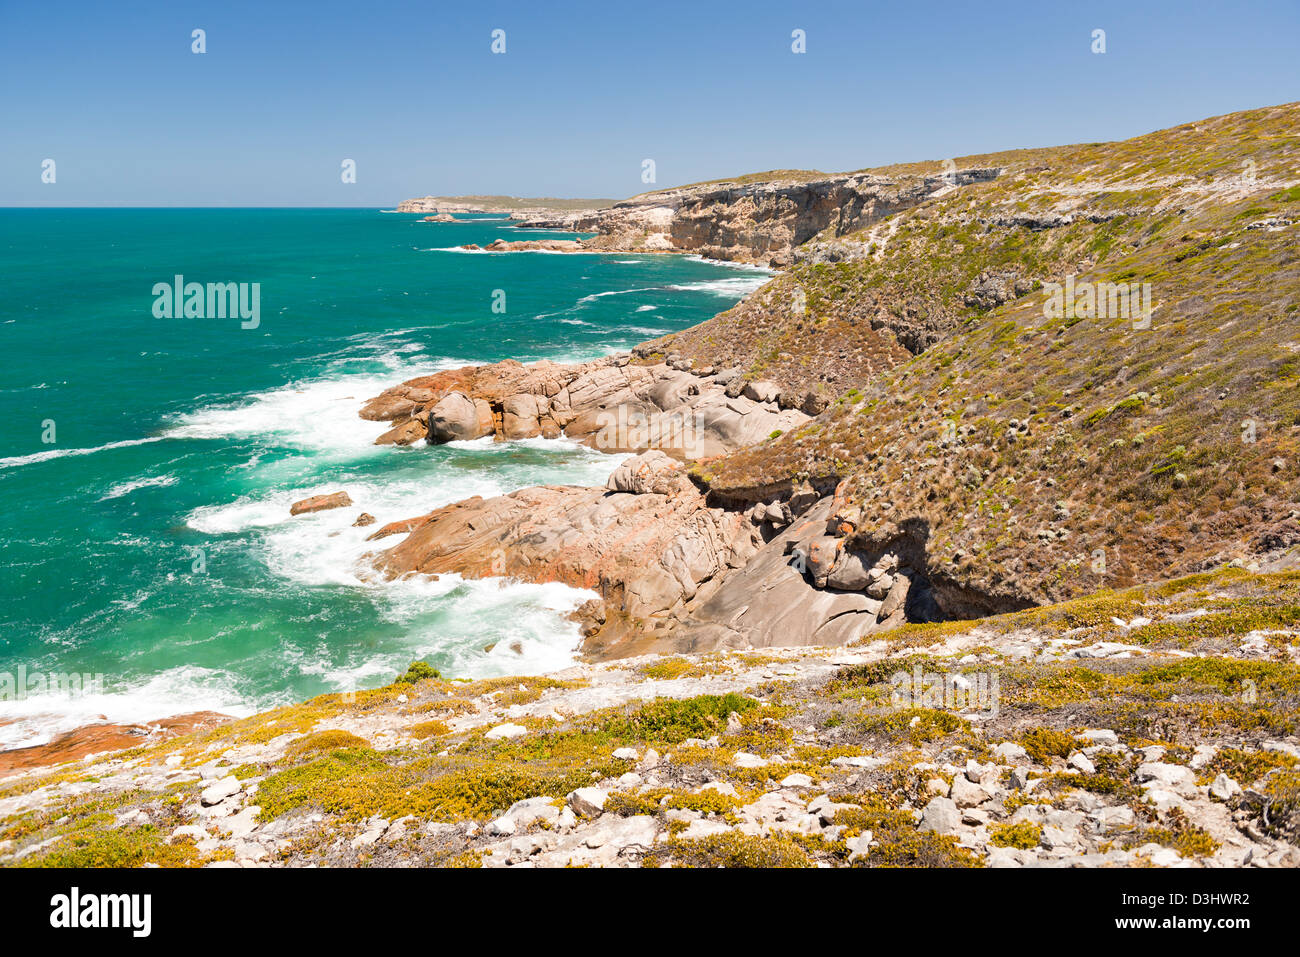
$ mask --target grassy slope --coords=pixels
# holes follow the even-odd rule
[[[905,535],[924,538],[933,573],[941,580],[1038,601],[1057,600],[1118,584],[1169,576],[1298,540],[1296,472],[1300,418],[1300,259],[1294,226],[1275,231],[1245,227],[1270,215],[1300,219],[1300,107],[1294,104],[1215,118],[1115,144],[1093,144],[980,158],[1009,168],[997,181],[960,188],[901,215],[888,243],[865,261],[797,267],[749,301],[664,345],[706,364],[736,363],[789,389],[832,388],[841,398],[806,428],[698,469],[718,494],[742,499],[781,481],[837,482],[861,545]],[[1151,329],[1136,331],[1126,319],[1044,319],[1042,282],[1061,281],[1070,272],[1080,280],[1151,283],[1156,306]],[[823,349],[824,338],[856,338],[861,354],[880,356],[879,329],[891,330],[925,351],[881,374],[867,362],[829,383],[822,377],[844,351]],[[994,308],[969,296],[990,275],[1021,281],[1021,296]],[[1044,229],[990,223],[991,219],[1050,214],[1074,211],[1075,223]],[[797,287],[805,292],[807,313],[792,312]],[[1243,443],[1243,421],[1255,422],[1256,442]],[[958,442],[940,442],[950,421],[961,433]],[[1092,570],[1097,549],[1105,549],[1105,572]],[[734,331],[752,330],[742,346]],[[1252,162],[1254,182],[1241,178]]]

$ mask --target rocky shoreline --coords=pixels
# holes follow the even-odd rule
[[[107,722],[83,726],[58,735],[47,743],[0,751],[0,778],[13,774],[27,772],[116,751],[157,743],[174,737],[217,726],[233,719],[217,712],[205,711],[171,716],[143,723],[129,724]]]
[[[600,659],[635,653],[835,644],[909,620],[927,621],[940,615],[925,578],[907,547],[887,545],[868,554],[843,547],[852,528],[836,507],[833,487],[792,486],[758,495],[753,502],[714,502],[692,476],[691,464],[761,443],[810,421],[820,402],[817,394],[788,394],[770,382],[748,379],[734,369],[716,370],[643,349],[579,365],[502,363],[457,369],[408,381],[369,401],[361,417],[390,423],[376,443],[444,442],[492,436],[498,440],[566,436],[603,451],[636,453],[601,488],[535,487],[486,500],[478,497],[380,526],[371,541],[405,533],[406,539],[374,556],[374,565],[385,577],[453,572],[472,577],[502,575],[531,582],[558,581],[599,593],[575,613],[583,628],[585,655]]]

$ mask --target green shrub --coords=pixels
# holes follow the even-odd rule
[[[758,706],[756,701],[740,694],[731,693],[724,695],[703,695],[683,700],[661,699],[645,705],[628,715],[607,720],[603,730],[623,738],[674,743],[693,737],[705,738],[724,731],[728,715],[733,712],[742,714]]]
[[[424,661],[414,661],[408,667],[407,671],[395,679],[394,684],[414,684],[419,681],[429,679],[441,679],[441,673]]]
[[[996,846],[1023,849],[1031,849],[1037,847],[1040,841],[1042,831],[1039,825],[1029,821],[1024,821],[1014,824],[995,825],[991,830],[990,842]]]
[[[1078,747],[1072,735],[1049,728],[1036,728],[1022,736],[1020,743],[1034,760],[1039,763],[1049,763],[1052,756],[1067,757]]]

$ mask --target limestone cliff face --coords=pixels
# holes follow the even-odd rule
[[[953,186],[996,178],[999,168],[967,168],[946,176],[847,174],[809,180],[781,178],[756,182],[722,182],[651,192],[601,209],[523,220],[520,226],[599,233],[584,244],[591,249],[689,252],[720,260],[750,262],[781,267],[792,263],[795,248],[821,234],[839,236],[868,227]]]
[[[870,173],[844,174],[811,179],[779,177],[752,182],[737,180],[654,191],[620,202],[601,205],[601,201],[516,199],[511,197],[426,197],[400,202],[396,211],[434,214],[480,212],[511,214],[522,228],[541,228],[598,234],[581,244],[587,250],[694,253],[713,259],[786,267],[795,261],[795,249],[815,237],[833,238],[860,231],[954,188],[997,178],[1002,169],[994,166],[965,168],[942,174],[903,173],[889,176]]]

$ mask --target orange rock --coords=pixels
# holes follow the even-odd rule
[[[61,735],[46,744],[0,752],[0,776],[80,759],[88,755],[115,751],[150,744],[192,731],[216,726],[232,720],[229,716],[207,711],[179,715],[144,724],[106,724],[86,726]]]
[[[292,504],[290,510],[291,515],[296,515],[326,510],[341,507],[350,506],[353,502],[345,491],[340,491],[334,493],[312,496]]]
[[[410,445],[425,438],[427,434],[426,424],[417,419],[411,418],[400,422],[387,432],[377,438],[373,444],[380,445],[392,444],[402,446]]]

